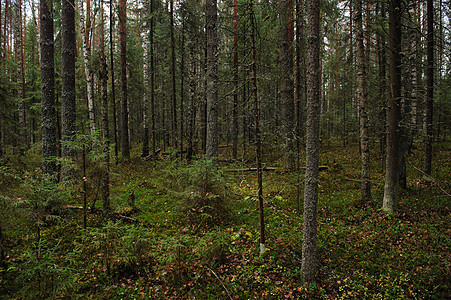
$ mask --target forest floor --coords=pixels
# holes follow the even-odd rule
[[[435,146],[432,178],[426,178],[421,172],[423,149],[415,149],[407,158],[407,189],[400,189],[399,215],[392,217],[381,211],[384,185],[383,158],[377,150],[372,151],[372,200],[365,203],[360,203],[360,159],[356,143],[345,147],[337,142],[325,142],[321,150],[321,165],[329,167],[320,172],[318,215],[319,282],[309,290],[302,286],[301,271],[303,172],[290,172],[279,169],[263,172],[264,209],[267,253],[259,256],[259,223],[255,172],[235,169],[254,167],[251,153],[246,162],[221,163],[217,166],[208,161],[198,160],[191,163],[168,156],[154,163],[140,158],[137,152],[130,162],[122,162],[111,167],[110,197],[113,213],[108,216],[101,212],[100,165],[94,154],[88,155],[85,181],[77,177],[75,187],[52,184],[39,176],[39,148],[29,150],[24,157],[15,156],[0,169],[1,228],[3,235],[3,264],[0,275],[0,299],[63,298],[126,299],[428,299],[451,299],[450,203],[451,183],[450,142]],[[97,212],[87,212],[87,228],[83,230],[83,210],[75,207],[81,207],[85,196],[89,204],[96,198]],[[266,167],[280,167],[280,158],[268,154],[262,158]],[[227,148],[222,148],[221,158],[230,158]],[[305,164],[305,157],[301,153],[300,166]],[[83,194],[83,182],[87,183],[87,193]],[[129,217],[118,221],[120,215]],[[135,218],[139,223],[127,222]]]

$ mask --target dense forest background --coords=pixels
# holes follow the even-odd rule
[[[218,298],[237,299],[260,298],[376,298],[449,298],[451,166],[450,162],[451,68],[450,3],[446,0],[393,1],[375,0],[287,0],[271,1],[109,0],[1,0],[0,11],[0,298]]]

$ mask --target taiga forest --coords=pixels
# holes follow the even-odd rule
[[[451,0],[0,0],[0,299],[451,299]]]

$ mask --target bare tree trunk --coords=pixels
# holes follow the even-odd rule
[[[94,111],[93,92],[92,88],[93,76],[92,72],[90,68],[90,56],[89,33],[89,29],[87,25],[85,26],[84,9],[84,5],[82,0],[78,0],[79,8],[79,18],[80,16],[79,25],[83,43],[83,51],[84,67],[86,82],[87,96],[88,110],[88,114],[90,130],[91,134],[94,135],[96,130],[95,126]],[[88,17],[90,14],[90,9],[88,5],[86,13]]]
[[[121,75],[121,122],[122,120],[121,129],[122,157],[125,159],[130,159],[129,129],[128,118],[128,106],[127,83],[127,76],[126,53],[126,46],[127,42],[126,31],[126,0],[119,0],[119,10],[120,32],[120,53]]]
[[[185,34],[186,36],[185,29],[185,16],[183,12],[182,17],[181,43],[180,56],[181,54],[180,69],[180,124],[180,157],[183,157],[185,132],[184,129],[184,104],[185,94],[184,89],[185,89],[184,85],[185,73]]]
[[[432,154],[433,132],[433,104],[434,82],[434,21],[433,0],[427,0],[427,59],[426,82],[425,114],[425,131],[424,135],[425,151],[424,171],[427,175],[431,175],[432,163]]]
[[[300,151],[301,143],[304,139],[304,126],[303,122],[304,116],[303,112],[304,106],[305,101],[304,101],[306,89],[306,83],[305,85],[306,76],[305,69],[306,71],[305,58],[305,48],[304,25],[304,0],[296,0],[296,107],[296,126],[297,154]]]
[[[40,65],[41,67],[41,84],[42,118],[42,136],[43,168],[43,173],[50,176],[54,175],[57,171],[56,160],[57,151],[56,140],[56,122],[54,80],[54,64],[53,19],[53,9],[52,0],[40,0],[40,21],[41,51]]]
[[[75,46],[76,42],[75,31],[75,5],[74,0],[62,0],[62,90],[61,105],[62,133],[62,156],[71,159],[76,155],[75,147],[72,143],[74,142],[76,129],[75,123],[76,117],[76,105],[75,82]],[[63,168],[62,180],[68,180],[73,179],[75,170],[71,167],[67,166]]]
[[[383,155],[385,153],[386,145],[386,139],[387,137],[386,132],[387,126],[386,121],[387,117],[387,113],[386,106],[387,108],[386,91],[386,42],[385,33],[382,28],[377,31],[378,57],[378,63],[379,71],[378,75],[379,83],[379,93],[380,99],[379,120],[380,124],[379,135],[380,150]],[[377,2],[378,5],[380,5],[380,17],[382,20],[381,24],[378,26],[382,26],[386,16],[385,9],[385,2]]]
[[[151,106],[151,114],[152,122],[151,126],[152,140],[152,148],[153,158],[154,163],[156,160],[156,154],[155,156],[156,148],[156,135],[155,120],[156,116],[155,111],[155,77],[154,54],[154,15],[153,17],[154,11],[154,0],[150,0],[150,10],[152,16],[150,22],[150,84]]]
[[[356,32],[357,50],[358,82],[359,88],[358,92],[359,96],[360,135],[361,159],[362,163],[361,176],[361,197],[362,201],[368,201],[370,198],[370,163],[369,142],[368,129],[367,100],[366,65],[365,60],[364,37],[362,17],[362,0],[354,0],[355,8],[355,20]]]
[[[113,122],[114,142],[115,162],[118,163],[118,134],[117,119],[116,104],[115,81],[113,47],[113,29],[114,25],[113,4],[113,0],[110,0],[110,7],[109,5],[110,10],[109,12],[110,26],[109,30],[110,34],[110,59],[111,81],[112,108],[113,116]]]
[[[294,142],[294,112],[293,77],[293,20],[292,16],[293,10],[293,4],[292,0],[280,1],[280,63],[282,72],[281,77],[281,90],[280,90],[282,106],[282,122],[284,145],[284,161],[283,159],[284,168],[289,169],[295,169],[294,148],[293,142]]]
[[[103,209],[108,211],[110,208],[109,194],[110,196],[109,187],[109,167],[110,163],[109,152],[109,146],[110,142],[109,135],[108,102],[108,97],[107,93],[108,87],[108,80],[106,59],[105,50],[105,36],[104,27],[105,21],[104,17],[103,0],[101,0],[100,7],[101,13],[99,51],[100,68],[99,71],[99,78],[101,82],[102,124],[103,153],[103,159],[104,167],[102,175],[102,189]]]
[[[233,74],[234,87],[233,100],[232,125],[232,144],[233,142],[232,151],[233,159],[237,160],[238,144],[238,94],[239,87],[238,70],[238,5],[237,0],[234,0],[233,13],[234,17],[233,21],[234,27],[234,44],[233,53],[234,57]]]
[[[21,99],[18,106],[19,118],[19,123],[20,127],[19,132],[19,137],[20,141],[19,145],[21,154],[27,147],[28,142],[27,135],[26,113],[25,80],[24,60],[23,43],[23,38],[22,15],[22,0],[16,0],[14,4],[14,41],[15,53],[17,64],[17,72],[18,94],[19,99]]]
[[[261,150],[261,144],[259,128],[259,106],[257,94],[256,58],[255,35],[255,24],[253,6],[253,0],[250,0],[250,11],[251,33],[252,71],[252,91],[254,106],[254,116],[256,151],[257,171],[257,175],[258,191],[257,191],[259,206],[260,236],[260,254],[264,254],[266,252],[265,241],[265,233],[264,210],[263,202],[262,179],[262,173]]]
[[[401,25],[401,0],[394,0],[390,2],[389,11],[389,56],[390,78],[389,86],[390,93],[388,105],[388,122],[387,145],[387,152],[386,169],[384,193],[383,206],[383,210],[391,214],[396,215],[398,210],[399,194],[398,195],[399,185],[400,155],[400,138],[399,133],[400,129],[399,124],[401,116]]]
[[[207,25],[206,23],[207,43],[207,72],[206,76],[207,80],[206,84],[207,108],[207,123],[206,156],[209,159],[217,159],[218,155],[218,75],[218,65],[217,50],[218,44],[217,29],[216,25],[217,21],[217,0],[207,0],[206,5]]]
[[[305,178],[303,230],[302,259],[302,268],[304,284],[309,287],[316,282],[318,270],[317,261],[317,211],[318,193],[319,163],[319,146],[320,112],[321,101],[320,90],[320,79],[321,75],[320,62],[320,34],[319,30],[320,26],[320,0],[306,0],[307,32],[307,67],[307,120],[306,143],[306,169]]]
[[[172,142],[174,149],[178,149],[177,140],[177,111],[176,88],[176,81],[175,66],[176,62],[175,53],[174,27],[174,21],[173,0],[170,0],[170,31],[171,53],[171,75],[172,91],[171,95],[172,105],[172,131]]]
[[[149,66],[148,64],[150,51],[149,31],[147,28],[148,23],[147,20],[144,24],[145,28],[144,27],[143,42],[143,75],[144,91],[143,95],[144,99],[143,104],[143,125],[142,148],[142,152],[141,156],[146,158],[149,154],[149,136],[148,119],[149,93],[150,95],[149,86]],[[147,14],[147,12],[144,13]]]

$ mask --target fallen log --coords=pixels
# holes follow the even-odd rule
[[[148,225],[141,221],[141,220],[133,218],[117,213],[111,213],[111,212],[107,215],[111,218],[124,221],[128,223],[132,223],[137,224],[144,227],[148,228]],[[82,206],[78,206],[67,205],[63,206],[68,209],[83,210],[83,208]],[[89,207],[87,207],[87,211],[89,211],[92,209]],[[96,209],[101,211],[103,209]]]
[[[248,172],[257,171],[257,168],[253,167],[249,168],[235,169],[228,169],[225,171],[232,172]],[[287,170],[282,168],[274,167],[266,167],[262,168],[262,171],[274,171],[278,170],[283,171],[289,171]],[[328,170],[329,167],[327,166],[319,166],[319,171],[323,171]],[[300,168],[303,169],[305,171],[306,168],[304,167]]]
[[[146,161],[153,160],[153,157],[158,155],[161,151],[160,147],[159,149],[155,150],[155,152],[150,154],[144,158]]]

